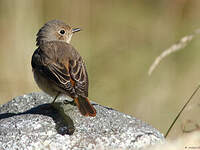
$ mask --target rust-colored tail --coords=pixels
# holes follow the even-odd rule
[[[79,97],[74,99],[75,102],[78,107],[80,112],[81,112],[82,115],[87,116],[92,116],[92,117],[96,116],[96,112],[95,108],[91,105],[88,99],[89,98],[87,98],[80,96]]]

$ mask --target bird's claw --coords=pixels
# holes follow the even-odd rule
[[[73,101],[64,100],[63,103],[66,104],[70,104],[74,106],[76,106],[76,104],[73,99]]]

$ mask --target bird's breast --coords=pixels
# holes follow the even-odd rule
[[[40,89],[46,93],[53,97],[53,95],[54,97],[57,93],[54,87],[55,85],[45,77],[37,70],[33,68],[33,71],[34,79]]]

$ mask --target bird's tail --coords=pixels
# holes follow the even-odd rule
[[[96,112],[95,108],[91,105],[88,99],[88,98],[80,96],[78,98],[74,98],[74,100],[79,109],[79,111],[80,111],[82,115],[87,116],[92,116],[92,117],[96,116]]]

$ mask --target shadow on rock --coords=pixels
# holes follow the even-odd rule
[[[32,114],[38,114],[48,116],[52,118],[56,124],[56,129],[58,133],[58,134],[65,135],[65,134],[72,135],[74,133],[75,129],[73,121],[64,111],[62,106],[61,108],[62,103],[58,102],[59,103],[49,104],[43,104],[33,108],[21,113],[8,113],[0,114],[0,119],[2,119],[12,117],[17,115]]]

